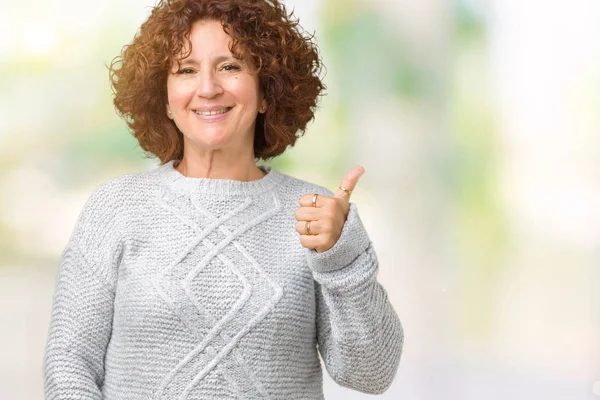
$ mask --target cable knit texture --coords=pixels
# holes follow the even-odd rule
[[[301,246],[294,215],[302,195],[312,193],[334,196],[328,189],[261,166],[266,175],[254,181],[186,177],[176,170],[172,161],[147,172],[120,176],[100,185],[86,202],[64,251],[57,281],[45,360],[45,399],[80,399],[131,400],[162,399],[323,399],[320,353],[327,371],[338,384],[366,393],[382,393],[390,386],[399,365],[403,342],[403,329],[383,287],[377,281],[378,260],[353,202],[338,242],[323,254]]]

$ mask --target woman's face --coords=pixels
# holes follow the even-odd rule
[[[229,49],[231,38],[224,30],[220,22],[212,20],[196,21],[192,26],[190,36],[192,51],[187,58],[183,59],[179,69],[175,61],[167,79],[167,91],[168,97],[167,114],[175,123],[184,136],[184,145],[196,146],[204,149],[241,148],[253,145],[255,121],[260,108],[265,105],[260,93],[258,77],[249,73],[248,67],[243,61],[235,59]]]

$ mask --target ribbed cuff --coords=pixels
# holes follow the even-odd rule
[[[359,216],[357,208],[354,203],[350,203],[349,212],[340,237],[333,247],[322,253],[318,253],[313,249],[305,249],[309,267],[316,272],[329,272],[337,270],[349,265],[362,253],[366,250],[370,242],[368,235]]]

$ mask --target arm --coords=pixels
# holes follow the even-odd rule
[[[114,234],[114,212],[107,207],[112,194],[104,185],[92,195],[81,212],[70,240],[63,253],[55,290],[49,333],[44,363],[45,383],[45,395],[47,400],[58,399],[102,399],[101,388],[104,378],[104,359],[106,350],[112,331],[113,304],[115,293],[117,255],[120,248]]]
[[[365,393],[378,394],[382,393],[391,385],[400,361],[404,338],[403,329],[397,315],[389,301],[385,290],[377,281],[378,262],[375,251],[362,224],[355,204],[351,203],[347,219],[343,227],[341,236],[333,247],[322,253],[307,248],[307,258],[314,277],[317,303],[317,338],[320,352],[327,370],[331,377],[339,384]]]

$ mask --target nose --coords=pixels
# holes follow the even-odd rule
[[[196,92],[196,95],[206,98],[213,98],[221,94],[223,91],[218,78],[214,70],[204,68],[199,74],[199,80]]]

